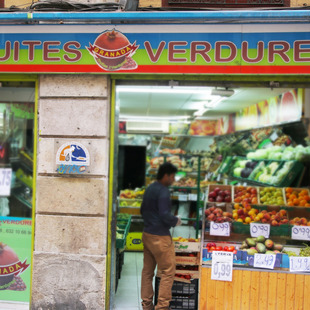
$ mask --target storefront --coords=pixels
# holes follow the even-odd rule
[[[180,12],[116,13],[29,13],[1,14],[0,81],[4,86],[12,80],[24,83],[31,81],[34,92],[30,116],[24,117],[31,128],[33,136],[26,129],[26,137],[34,137],[32,142],[25,141],[25,145],[19,145],[18,152],[31,144],[33,155],[33,180],[27,180],[32,187],[32,214],[15,215],[32,221],[33,254],[31,264],[24,273],[32,271],[31,290],[32,309],[52,307],[74,307],[84,309],[111,309],[113,302],[115,279],[115,248],[117,203],[116,182],[119,113],[116,98],[116,88],[121,85],[164,84],[169,86],[169,81],[177,81],[179,85],[201,87],[205,86],[227,88],[238,87],[275,88],[279,87],[296,91],[302,104],[292,111],[296,122],[307,114],[307,93],[304,89],[309,87],[310,38],[307,11],[291,11]],[[247,305],[268,303],[270,309],[282,298],[280,294],[249,294],[251,300],[244,297],[258,286],[266,289],[267,282],[276,293],[282,289],[276,283],[279,279],[293,277],[299,283],[295,290],[306,310],[307,305],[306,294],[301,294],[300,287],[307,288],[308,276],[303,274],[252,271],[235,268],[232,281],[222,282],[210,279],[210,267],[202,267],[200,274],[200,309],[224,309],[228,304],[217,294],[224,290],[231,299],[228,306],[232,309],[244,309]],[[253,278],[253,287],[244,287],[235,283],[247,283]],[[221,134],[227,134],[229,126],[223,121]],[[18,257],[21,262],[28,264],[24,257]],[[292,308],[299,309],[297,300]]]

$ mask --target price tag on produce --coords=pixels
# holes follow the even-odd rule
[[[188,194],[188,200],[191,201],[197,201],[197,194]]]
[[[297,257],[291,256],[290,259],[290,272],[310,272],[310,257]]]
[[[0,196],[10,196],[11,188],[12,169],[10,168],[3,168],[1,169],[0,170]]]
[[[250,231],[251,237],[265,236],[263,237],[268,238],[269,238],[270,232],[270,224],[252,223],[254,222],[250,223]]]
[[[233,253],[231,252],[218,251],[214,251],[213,250],[212,255],[211,280],[229,281],[232,281],[233,259]]]
[[[220,223],[216,223],[212,221],[210,224],[210,235],[221,236],[230,236],[230,223],[228,222]]]
[[[178,200],[181,201],[187,201],[188,200],[188,196],[186,194],[182,194],[178,196]]]
[[[292,228],[291,234],[291,238],[295,240],[306,240],[310,241],[310,227],[308,226],[298,226],[294,225]]]
[[[252,265],[256,268],[259,268],[274,269],[274,267],[276,259],[276,255],[274,254],[256,254],[258,253],[254,254],[254,265]]]

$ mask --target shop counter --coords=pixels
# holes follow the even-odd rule
[[[301,274],[279,271],[263,271],[261,270],[234,268],[232,278],[232,282],[224,281],[211,280],[211,267],[201,267],[201,276],[199,298],[199,310],[279,310],[310,310],[310,274]]]

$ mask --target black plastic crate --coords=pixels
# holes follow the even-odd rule
[[[191,283],[187,283],[176,281],[174,281],[172,288],[172,299],[170,305],[171,309],[176,310],[188,309],[189,310],[198,310],[198,292],[199,286],[198,279],[191,279]],[[156,276],[155,281],[155,288],[154,303],[156,306],[157,302],[159,289],[160,278]]]
[[[197,294],[194,295],[196,296],[186,296],[188,297],[182,296],[173,296],[171,301],[170,304],[171,309],[177,310],[188,309],[192,310],[196,310],[198,309],[197,300],[198,302]]]

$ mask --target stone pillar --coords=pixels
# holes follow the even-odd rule
[[[109,78],[103,75],[42,75],[39,79],[38,138],[36,188],[35,236],[33,261],[32,298],[31,309],[46,310],[58,309],[65,310],[98,310],[105,309],[106,253],[108,197],[109,137],[110,104],[109,99],[110,88]],[[59,140],[69,142],[75,141],[81,143],[88,149],[90,156],[90,173],[79,175],[59,175],[56,170],[56,147]]]

